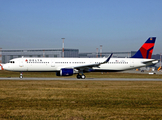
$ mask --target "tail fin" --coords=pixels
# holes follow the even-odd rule
[[[132,55],[132,58],[144,58],[151,59],[153,51],[153,50],[155,43],[156,37],[152,37],[148,38],[148,39],[136,53],[133,57]]]

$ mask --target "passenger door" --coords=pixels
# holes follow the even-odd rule
[[[55,60],[52,59],[51,62],[51,67],[55,67]]]
[[[24,67],[24,61],[23,60],[25,59],[21,58],[19,62],[19,67]]]
[[[134,67],[134,60],[132,58],[130,61],[130,67]]]

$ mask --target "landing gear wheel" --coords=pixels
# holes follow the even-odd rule
[[[81,75],[78,74],[77,77],[77,79],[81,79]]]
[[[81,75],[81,78],[84,79],[87,77],[85,75]]]
[[[22,79],[23,77],[21,74],[19,78]]]
[[[23,77],[23,73],[21,71],[20,76],[19,78],[22,79]]]

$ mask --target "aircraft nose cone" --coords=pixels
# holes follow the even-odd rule
[[[2,70],[7,70],[8,66],[9,65],[4,65],[6,64],[2,65],[1,69],[2,67]]]
[[[0,70],[4,70],[4,67],[3,66],[5,65],[1,64],[0,65]]]

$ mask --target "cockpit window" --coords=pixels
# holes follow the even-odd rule
[[[15,63],[15,61],[10,61],[10,63]]]

